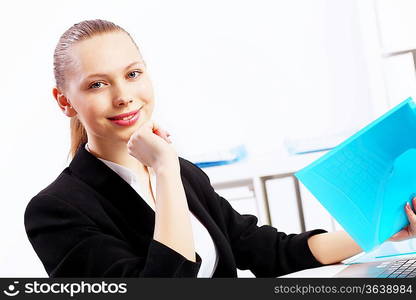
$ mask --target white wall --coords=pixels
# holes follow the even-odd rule
[[[23,213],[28,201],[55,178],[66,165],[69,142],[69,122],[55,105],[51,92],[53,85],[52,54],[60,35],[70,26],[85,19],[101,18],[110,20],[126,28],[136,40],[149,67],[155,88],[157,105],[155,116],[172,134],[177,148],[182,155],[214,150],[218,147],[226,147],[245,142],[252,156],[275,151],[286,137],[316,136],[361,125],[370,120],[377,110],[373,87],[383,81],[382,77],[370,76],[372,52],[366,43],[357,1],[346,0],[246,1],[161,1],[86,1],[67,1],[14,1],[2,6],[0,13],[0,31],[2,39],[0,54],[2,97],[3,108],[0,123],[1,150],[0,155],[0,178],[3,198],[0,205],[0,233],[4,246],[0,250],[0,276],[47,276],[26,237],[23,224]]]

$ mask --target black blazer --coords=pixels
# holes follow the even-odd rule
[[[201,257],[196,253],[197,262],[190,261],[176,251],[153,239],[155,213],[134,190],[131,186],[93,155],[86,150],[83,143],[79,148],[71,163],[53,182],[31,199],[26,208],[24,218],[25,226],[28,238],[50,277],[196,277],[201,263]],[[310,236],[327,231],[315,230],[299,234],[285,234],[270,226],[257,226],[257,218],[252,215],[241,215],[232,208],[228,201],[217,194],[212,187],[208,177],[200,168],[183,158],[179,158],[181,176],[190,210],[208,230],[217,248],[219,259],[213,277],[237,277],[236,267],[243,270],[249,269],[258,277],[274,277],[307,268],[322,266],[313,256],[306,241]]]

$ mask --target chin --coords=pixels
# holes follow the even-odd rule
[[[118,140],[120,140],[126,143],[130,140],[130,138],[134,133],[146,120],[139,120],[137,123],[127,129],[124,129],[125,131],[115,137]]]
[[[135,126],[130,129],[132,130],[130,130],[121,136],[121,140],[126,143],[130,140],[131,137],[134,133],[138,127],[139,126]]]
[[[120,136],[121,141],[127,144],[132,134],[133,133],[126,135],[125,135],[121,137]]]

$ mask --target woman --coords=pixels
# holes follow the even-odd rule
[[[91,20],[75,24],[62,35],[55,50],[54,65],[56,85],[52,93],[63,113],[71,119],[71,163],[53,182],[31,199],[25,211],[25,225],[28,237],[50,277],[236,277],[236,268],[249,269],[258,277],[274,277],[299,270],[338,262],[361,251],[360,247],[344,232],[309,231],[304,233],[287,235],[270,226],[257,226],[256,216],[238,214],[226,200],[215,193],[206,174],[190,162],[177,156],[166,131],[160,128],[151,118],[154,105],[153,91],[145,63],[136,44],[126,31],[113,23],[102,20]],[[399,234],[396,239],[409,238],[415,234],[416,217],[411,209],[406,209],[411,225]]]

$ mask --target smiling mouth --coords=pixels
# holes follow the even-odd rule
[[[134,114],[132,114],[126,117],[120,118],[108,118],[111,120],[129,120],[133,118],[136,114],[135,112]]]
[[[133,111],[129,113],[120,114],[120,116],[113,117],[109,117],[108,119],[113,121],[116,120],[129,120],[135,117],[141,109],[140,107],[140,109]]]

